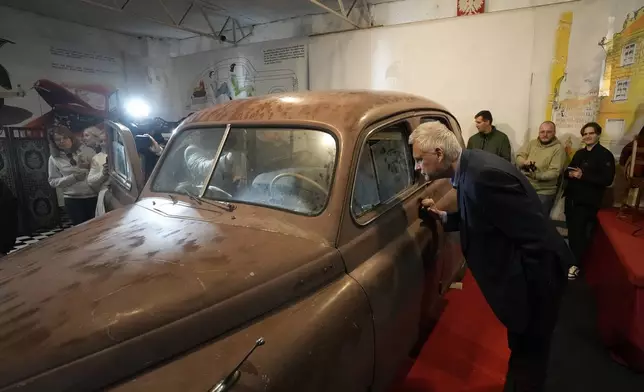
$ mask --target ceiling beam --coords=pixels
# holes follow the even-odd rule
[[[370,9],[370,5],[368,1],[369,0],[361,0],[361,1],[363,5],[363,11],[362,15],[369,26],[372,27],[374,26],[374,19]]]
[[[204,7],[202,6],[200,7],[199,8],[201,13],[203,17],[210,29],[210,32],[211,30],[213,36],[217,36],[217,34],[210,20],[207,15]],[[222,34],[218,35],[221,36],[221,35]]]
[[[338,17],[358,29],[364,28],[357,23],[351,20],[348,16],[353,9],[353,4],[349,12],[345,13],[344,6],[342,0],[337,0],[341,11],[339,12],[316,0],[308,0],[313,4],[323,9],[329,13]],[[368,13],[368,8],[367,11]]]
[[[184,13],[181,19],[179,20],[178,25],[182,25],[183,22],[188,15],[192,9],[193,5],[194,7],[194,2],[191,2],[189,6]]]
[[[344,7],[343,0],[338,0],[338,2],[340,9],[340,13],[344,15],[346,15],[346,12]]]
[[[226,22],[218,34],[214,28],[206,10],[209,9],[205,2],[198,0],[192,0],[179,21],[176,21],[165,4],[164,0],[160,0],[157,2],[171,22],[168,22],[144,15],[138,13],[130,12],[126,8],[132,0],[126,0],[120,7],[115,0],[114,1],[114,7],[94,0],[79,0],[84,3],[96,7],[125,14],[179,30],[188,32],[196,35],[213,39],[218,41],[235,45],[252,34],[252,25],[248,34],[245,35],[237,19],[228,16]],[[200,4],[199,8],[202,15],[211,32],[207,32],[185,26],[183,23],[194,7],[195,4]],[[226,26],[231,18],[233,22],[232,25],[233,40],[224,39],[223,34]],[[236,26],[243,35],[240,39],[236,39]]]
[[[242,27],[239,23],[237,19],[233,19],[233,23],[237,25],[237,27],[241,33],[242,35],[242,37],[238,40],[235,42],[239,42],[242,40],[243,40],[252,34],[253,30],[253,26],[250,26],[248,33],[245,33]],[[234,25],[233,27],[233,32],[234,30]]]
[[[158,0],[160,4],[166,15],[175,26],[178,25],[171,13],[169,11],[163,0]]]

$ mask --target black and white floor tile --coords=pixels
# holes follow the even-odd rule
[[[61,222],[60,226],[52,229],[48,229],[40,230],[36,232],[29,236],[21,236],[16,239],[16,242],[12,250],[9,252],[10,254],[19,250],[27,247],[40,241],[50,237],[69,228],[73,226],[67,215],[61,210]]]

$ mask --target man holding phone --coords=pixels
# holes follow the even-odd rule
[[[581,135],[585,147],[577,151],[565,171],[565,177],[567,182],[564,194],[565,198],[565,211],[569,245],[574,256],[574,260],[568,271],[568,279],[572,280],[576,279],[580,272],[581,259],[590,243],[596,223],[596,215],[601,206],[605,190],[612,184],[615,174],[615,159],[612,153],[598,142],[602,131],[601,126],[594,122],[582,126]]]

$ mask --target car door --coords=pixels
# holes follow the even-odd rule
[[[107,210],[113,210],[134,203],[137,199],[145,184],[141,162],[135,144],[134,137],[129,129],[125,126],[119,123],[107,120],[106,124],[108,155],[108,163],[110,175],[110,183],[106,198]]]
[[[443,236],[439,247],[438,248],[437,261],[440,271],[439,293],[444,294],[450,287],[451,283],[457,279],[464,267],[465,261],[461,248],[459,232],[446,232]],[[455,212],[458,210],[456,189],[455,190],[448,179],[442,179],[433,181],[427,185],[425,196],[434,199],[437,204],[437,208],[450,212]],[[415,121],[417,125],[427,122],[438,121],[449,128],[457,137],[463,148],[464,144],[459,124],[453,116],[443,112],[426,112],[424,113],[419,113]]]
[[[349,179],[349,195],[338,244],[349,274],[362,286],[369,299],[373,315],[375,340],[374,391],[384,391],[394,379],[396,370],[407,358],[418,339],[426,269],[423,258],[436,252],[432,249],[432,228],[423,226],[418,218],[417,201],[424,191],[423,181],[414,173],[414,164],[408,140],[412,125],[406,120],[409,115],[402,115],[384,121],[363,131],[354,155],[352,174]]]

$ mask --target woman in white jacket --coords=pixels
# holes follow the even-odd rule
[[[48,179],[50,186],[62,190],[65,208],[73,224],[77,225],[93,218],[97,200],[97,192],[92,189],[86,181],[92,159],[95,153],[92,149],[82,144],[66,126],[56,126],[48,132],[50,144],[50,154],[48,168]]]
[[[107,140],[106,132],[96,127],[91,127],[84,130],[83,136],[85,144],[92,148],[96,151],[96,155],[92,158],[90,170],[87,179],[88,184],[98,193],[97,202],[95,212],[96,217],[103,215],[106,211],[105,206],[105,195],[109,187],[109,170],[107,162],[106,144]]]

